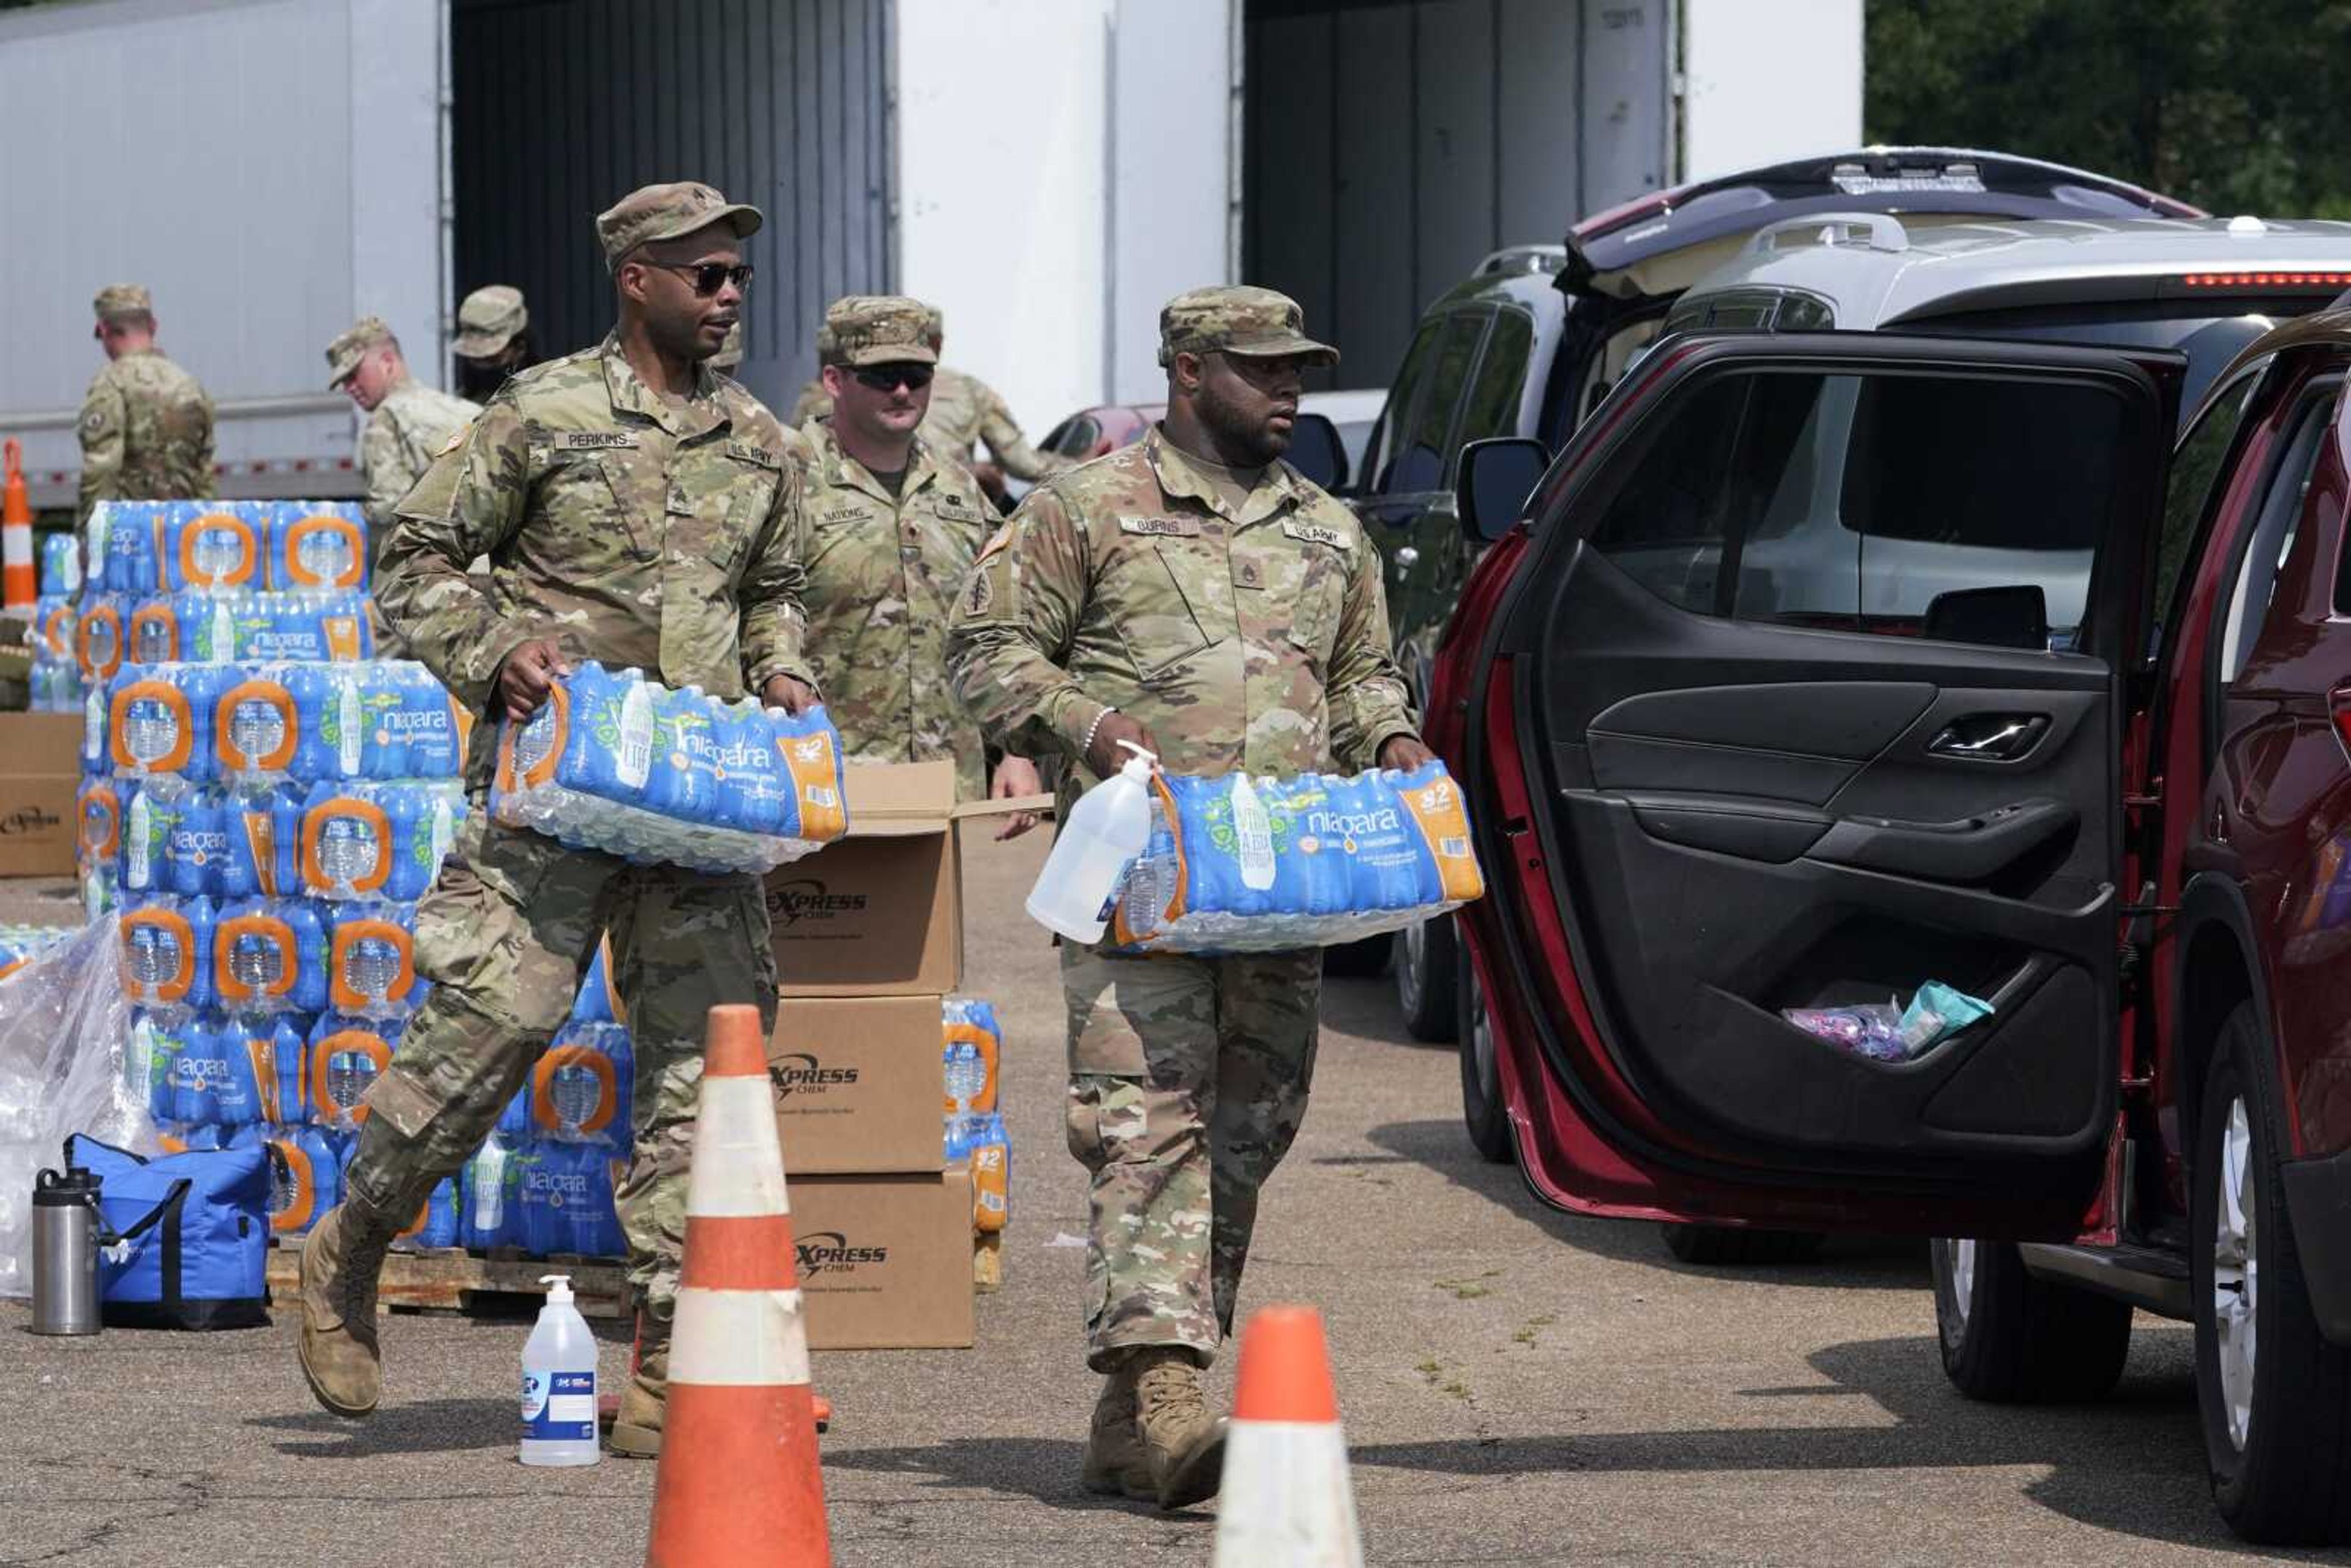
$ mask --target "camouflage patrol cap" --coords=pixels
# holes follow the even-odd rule
[[[94,312],[100,320],[142,314],[152,314],[152,298],[145,287],[133,284],[115,284],[101,287],[94,298]]]
[[[338,388],[356,371],[371,349],[394,337],[389,327],[381,318],[371,315],[360,319],[331,341],[325,351],[330,372],[329,388]]]
[[[1219,351],[1255,357],[1307,356],[1327,366],[1338,363],[1338,350],[1304,336],[1302,308],[1290,298],[1270,289],[1247,286],[1225,286],[1191,290],[1169,301],[1161,311],[1159,364],[1168,366],[1178,352],[1206,353]]]
[[[459,332],[452,343],[453,351],[459,357],[476,360],[492,358],[500,352],[528,326],[528,317],[522,291],[510,286],[492,285],[473,290],[461,304],[457,316]]]
[[[684,236],[722,222],[729,223],[737,238],[747,237],[761,226],[764,215],[753,205],[728,203],[716,188],[697,183],[683,182],[643,186],[627,195],[598,217],[595,227],[610,267],[615,268],[627,255],[642,245]]]
[[[822,363],[852,366],[912,362],[936,364],[938,354],[929,336],[930,308],[918,300],[896,296],[846,296],[831,302],[818,335],[818,351]]]

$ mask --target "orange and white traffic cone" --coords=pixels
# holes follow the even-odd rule
[[[712,1008],[691,1170],[682,1271],[672,1338],[662,1444],[647,1561],[648,1568],[830,1568],[831,1559],[794,1244],[758,1009],[747,1004]]]
[[[1236,1403],[1227,1436],[1214,1558],[1215,1568],[1362,1568],[1363,1559],[1349,1469],[1322,1322],[1313,1308],[1272,1304],[1257,1312],[1244,1326]]]
[[[37,576],[34,555],[33,515],[22,466],[20,444],[12,438],[0,444],[0,606],[9,610],[34,608],[37,595]]]

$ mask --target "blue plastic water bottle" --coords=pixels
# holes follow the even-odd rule
[[[445,1178],[435,1185],[428,1197],[423,1226],[411,1239],[414,1245],[423,1248],[444,1249],[458,1245],[459,1237],[457,1188],[455,1179]]]
[[[391,863],[383,889],[385,896],[399,902],[414,902],[431,887],[434,866],[426,793],[413,785],[397,784],[383,787],[375,797],[388,820],[392,830]]]
[[[268,1051],[276,1079],[275,1121],[284,1124],[297,1124],[310,1122],[314,1110],[308,1090],[309,1056],[307,1035],[309,1021],[298,1015],[282,1015],[275,1020],[268,1036]]]
[[[213,1020],[199,1013],[179,1030],[183,1048],[173,1059],[172,1120],[193,1125],[217,1123],[221,1118],[219,1079],[225,1075],[225,1061]]]
[[[256,1026],[240,1018],[221,1019],[215,1031],[215,1043],[222,1065],[217,1092],[217,1118],[224,1126],[239,1127],[263,1120],[264,1097],[261,1075],[256,1067],[256,1055],[266,1057],[266,1037],[256,1040]]]
[[[221,866],[227,854],[228,843],[221,799],[213,789],[190,789],[181,800],[165,842],[164,856],[169,891],[183,896],[221,893]]]

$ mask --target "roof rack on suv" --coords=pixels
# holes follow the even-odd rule
[[[1833,213],[1784,219],[1766,225],[1755,232],[1744,248],[1750,253],[1768,255],[1799,243],[1830,246],[1864,243],[1872,250],[1895,254],[1907,250],[1910,243],[1907,229],[1896,217],[1886,214]]]

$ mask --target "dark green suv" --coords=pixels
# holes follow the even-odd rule
[[[1988,218],[2197,218],[2199,210],[2121,182],[2036,160],[1953,148],[1872,148],[1744,172],[1653,194],[1577,223],[1562,246],[1528,246],[1497,253],[1427,309],[1387,397],[1352,498],[1384,559],[1389,611],[1401,660],[1418,694],[1476,550],[1457,521],[1454,489],[1458,455],[1469,442],[1495,436],[1536,437],[1554,452],[1660,330],[1673,301],[1766,226],[1810,214],[1898,214],[1910,230]],[[1454,1039],[1458,961],[1448,918],[1398,936],[1393,968],[1408,1030],[1434,1042]]]

